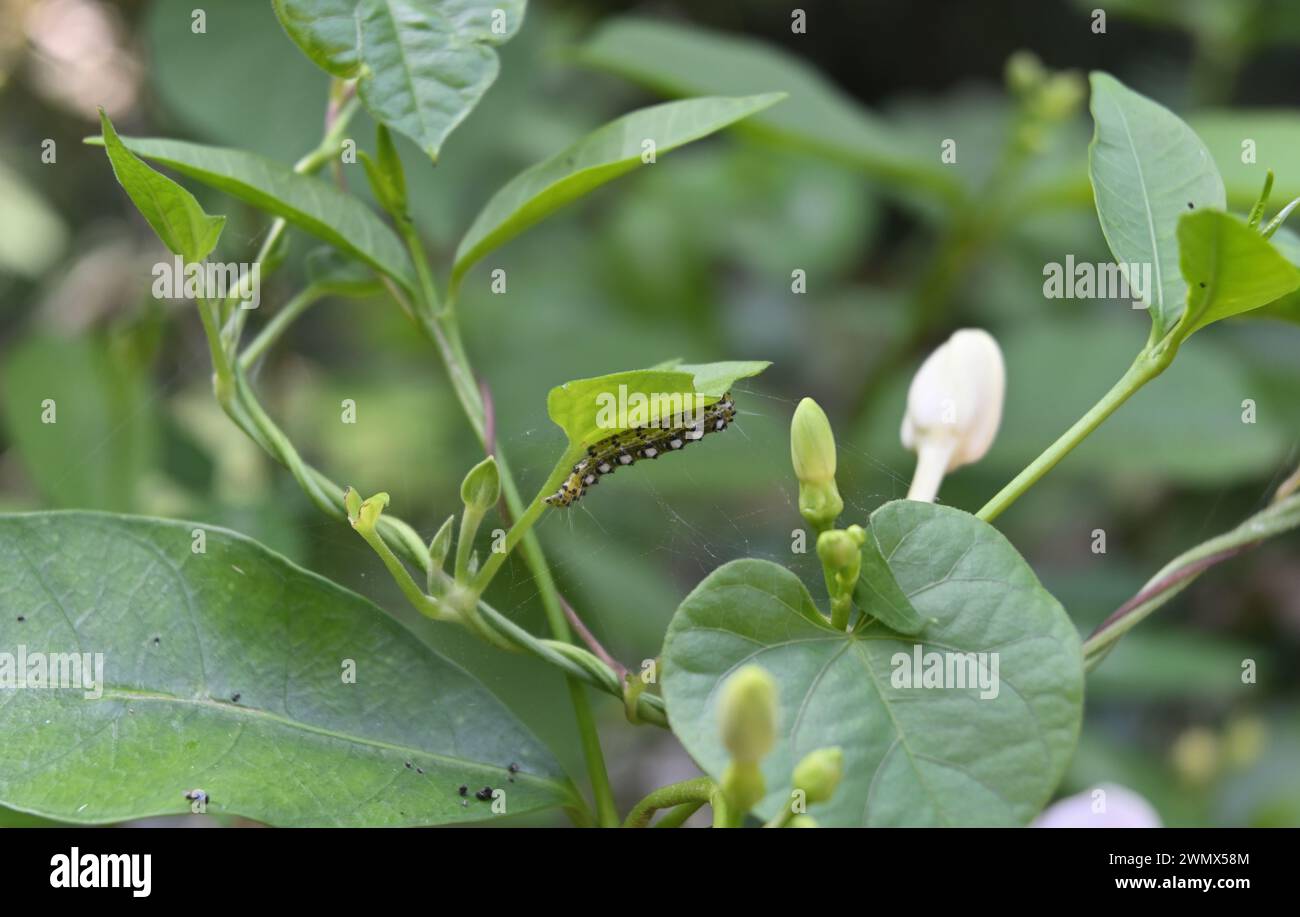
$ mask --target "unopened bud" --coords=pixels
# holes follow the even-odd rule
[[[816,750],[805,756],[795,768],[793,775],[793,784],[796,789],[803,790],[809,805],[830,800],[838,786],[843,774],[843,752],[838,746]]]
[[[494,457],[488,456],[468,472],[461,485],[461,498],[467,509],[480,513],[484,513],[496,504],[500,495],[500,477]]]
[[[719,716],[723,743],[736,763],[757,764],[771,749],[775,741],[777,708],[775,683],[770,675],[761,667],[751,664],[740,669],[727,680],[722,689],[719,705]]]
[[[979,329],[965,329],[957,332],[927,358],[912,381],[901,431],[902,445],[918,453],[918,460],[908,499],[933,502],[945,473],[982,458],[993,442],[1000,422],[1005,389],[1005,369],[1000,349],[991,335]]]
[[[799,507],[801,513],[809,523],[819,530],[831,525],[844,507],[835,482],[836,464],[836,450],[833,432],[825,413],[816,402],[806,397],[797,406],[791,423],[791,452],[793,468],[800,485]]]

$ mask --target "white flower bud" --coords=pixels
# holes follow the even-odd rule
[[[1000,424],[1005,388],[1005,367],[1000,349],[991,335],[979,329],[963,329],[955,333],[927,358],[912,381],[901,431],[902,445],[918,454],[917,467],[907,499],[933,502],[946,472],[981,459],[989,448]]]

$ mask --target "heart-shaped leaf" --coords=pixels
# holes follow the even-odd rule
[[[1176,324],[1187,299],[1187,285],[1179,269],[1179,253],[1176,235],[1180,217],[1195,209],[1225,210],[1225,187],[1210,153],[1191,128],[1165,107],[1131,90],[1106,73],[1093,72],[1091,108],[1096,128],[1089,150],[1089,170],[1099,221],[1113,256],[1135,290],[1147,300],[1157,340]],[[1150,265],[1151,290],[1141,289],[1145,265]]]
[[[339,78],[357,79],[360,98],[376,119],[414,139],[435,161],[448,135],[461,123],[496,79],[500,65],[494,48],[512,38],[524,20],[525,0],[273,0],[274,9],[288,35],[316,65]]]
[[[894,577],[927,626],[914,641],[873,622],[846,634],[831,629],[797,576],[774,563],[751,559],[732,562],[711,573],[681,604],[670,626],[664,648],[664,694],[673,730],[703,769],[718,778],[729,762],[718,733],[716,703],[719,686],[740,666],[754,662],[773,674],[779,689],[779,739],[761,766],[769,793],[757,810],[769,818],[789,803],[792,767],[809,751],[836,745],[844,750],[844,777],[832,800],[808,811],[825,825],[1019,825],[1027,823],[1049,799],[1072,755],[1081,720],[1083,676],[1078,635],[1063,609],[1039,583],[1028,565],[997,530],[954,508],[900,500],[878,508],[870,520]],[[952,667],[947,687],[908,686],[919,654],[922,686],[935,664]],[[957,654],[983,654],[985,688],[971,665],[982,658]],[[964,673],[966,687],[957,687],[957,673]]]
[[[459,795],[458,787],[502,789],[507,814],[572,804],[571,788],[549,753],[490,693],[462,669],[426,647],[370,603],[235,533],[198,524],[88,513],[0,516],[0,565],[6,571],[0,606],[0,805],[66,821],[96,823],[191,811],[184,793],[198,787],[208,795],[208,812],[238,814],[276,825],[416,825],[490,819],[493,803]],[[14,689],[14,674],[35,654],[102,654],[102,675],[88,697],[83,687]],[[510,764],[521,766],[511,783]]]
[[[1177,229],[1180,251],[1180,267],[1188,288],[1188,303],[1179,327],[1179,333],[1183,338],[1216,321],[1265,306],[1300,287],[1300,272],[1269,241],[1239,218],[1223,212],[1206,211],[1182,216]]]

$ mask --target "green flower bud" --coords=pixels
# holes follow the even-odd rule
[[[825,413],[816,402],[809,398],[803,398],[795,410],[791,426],[791,452],[793,468],[800,485],[799,509],[809,523],[819,530],[831,525],[844,507],[835,482],[836,462],[836,450],[833,432]]]
[[[488,456],[467,474],[461,486],[461,496],[466,508],[479,514],[484,513],[496,504],[500,495],[500,477],[495,460],[492,456]]]
[[[1005,78],[1009,89],[1016,95],[1027,95],[1037,90],[1047,74],[1040,59],[1033,52],[1022,50],[1014,53],[1008,58],[1005,69]]]
[[[379,493],[361,503],[357,510],[356,517],[350,519],[354,528],[366,532],[373,532],[384,509],[388,505],[390,498],[387,493]]]
[[[797,815],[790,820],[786,827],[789,828],[820,828],[819,824],[813,817],[806,815]]]
[[[838,530],[828,530],[818,536],[816,547],[817,552],[824,565],[834,571],[847,573],[853,571],[852,579],[856,579],[856,569],[861,565],[861,542],[857,541],[848,531]]]
[[[756,762],[747,762],[733,761],[724,772],[720,786],[730,808],[735,813],[737,825],[743,819],[743,815],[751,810],[766,794],[765,783],[760,769]]]
[[[793,786],[804,791],[808,804],[814,804],[829,800],[833,795],[841,779],[843,771],[843,752],[838,746],[816,750],[805,756],[794,769],[793,778]]]
[[[719,704],[719,715],[723,742],[735,762],[742,764],[756,764],[769,752],[775,741],[777,708],[775,683],[770,675],[758,665],[747,665],[731,676],[723,686]]]
[[[1085,85],[1080,74],[1071,71],[1054,74],[1043,86],[1038,99],[1038,109],[1043,117],[1054,120],[1063,120],[1073,115],[1086,97]]]

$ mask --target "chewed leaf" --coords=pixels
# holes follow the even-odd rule
[[[552,389],[548,395],[547,406],[550,419],[565,431],[571,447],[586,447],[620,432],[642,425],[648,425],[718,401],[736,381],[758,375],[771,364],[765,361],[734,361],[698,365],[671,363],[655,369],[631,371],[572,381]]]

